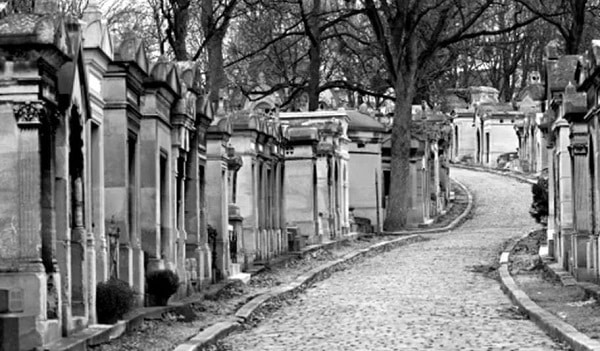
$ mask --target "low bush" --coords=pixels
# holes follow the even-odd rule
[[[532,191],[533,199],[531,207],[529,212],[532,217],[539,223],[546,224],[548,215],[548,179],[545,177],[539,177],[537,183],[532,185]]]
[[[148,273],[146,278],[148,294],[154,297],[154,304],[162,306],[166,305],[169,298],[176,293],[179,287],[179,278],[177,274],[171,270],[165,269],[158,270]]]
[[[133,308],[135,301],[135,291],[131,288],[127,282],[114,278],[112,278],[105,282],[98,283],[96,289],[96,311],[99,323],[104,324],[114,324]]]

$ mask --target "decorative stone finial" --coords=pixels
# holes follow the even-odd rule
[[[545,55],[547,59],[558,59],[559,55],[559,44],[557,40],[552,40],[546,45],[545,50]]]
[[[264,72],[261,71],[258,75],[258,79],[257,82],[260,87],[261,85],[261,87],[266,85],[266,80]]]
[[[541,83],[541,79],[540,72],[538,71],[533,71],[529,73],[529,84],[537,84]]]
[[[570,80],[569,82],[565,89],[565,95],[571,95],[576,94],[576,89],[572,82]]]

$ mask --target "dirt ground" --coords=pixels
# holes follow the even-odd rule
[[[532,233],[529,237],[519,242],[515,247],[511,256],[510,270],[516,283],[536,303],[576,328],[576,329],[594,339],[600,338],[600,304],[594,299],[589,297],[583,289],[577,286],[564,286],[549,273],[545,269],[537,253],[545,234],[545,228]]]

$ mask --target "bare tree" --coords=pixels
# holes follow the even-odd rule
[[[597,13],[599,9],[599,4],[597,0],[556,0],[552,1],[536,0],[516,0],[534,14],[555,27],[564,40],[565,50],[565,54],[576,54],[580,52],[583,38],[586,30],[594,30],[591,26],[586,26],[586,20],[590,20],[590,17],[597,17]]]
[[[308,110],[316,110],[319,106],[319,96],[324,90],[335,88],[358,91],[362,94],[373,95],[382,98],[390,98],[383,93],[389,85],[381,89],[382,76],[377,74],[378,66],[372,62],[377,59],[372,47],[371,36],[367,33],[370,28],[362,14],[364,10],[353,6],[350,2],[337,2],[318,0],[297,0],[277,1],[260,0],[238,20],[234,38],[229,48],[229,61],[226,65],[248,94],[263,96],[282,90],[286,90],[284,105],[292,102],[294,98],[305,92],[308,97]],[[250,91],[254,82],[248,82],[246,74],[256,77],[260,71],[274,83],[268,91]],[[372,85],[377,80],[378,88]]]
[[[462,41],[482,36],[506,33],[526,24],[531,23],[534,19],[527,19],[502,28],[490,29],[484,24],[493,18],[498,11],[504,10],[504,6],[498,6],[495,0],[462,1],[455,0],[364,0],[364,5],[382,54],[385,59],[385,66],[394,83],[395,95],[395,116],[392,131],[392,146],[390,199],[384,226],[389,231],[400,230],[406,227],[409,208],[408,202],[410,187],[409,163],[411,134],[412,104],[417,94],[417,86],[423,74],[442,51]]]

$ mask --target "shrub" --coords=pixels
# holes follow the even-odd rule
[[[174,272],[167,269],[152,271],[146,276],[148,294],[152,295],[155,299],[155,304],[163,306],[166,305],[169,298],[176,293],[179,287],[179,276]]]
[[[548,212],[548,181],[546,177],[539,177],[537,183],[532,185],[532,189],[533,201],[529,212],[536,222],[545,224],[547,222]]]
[[[96,311],[99,323],[104,324],[114,324],[133,308],[135,300],[135,291],[131,288],[127,282],[114,278],[112,278],[105,282],[98,283],[96,289]]]

